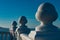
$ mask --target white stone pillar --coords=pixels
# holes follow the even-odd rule
[[[44,3],[39,6],[35,16],[36,16],[36,18],[41,24],[35,28],[35,31],[31,31],[29,35],[29,37],[33,40],[60,40],[60,34],[58,33],[60,33],[59,29],[55,26],[54,27],[53,22],[57,19],[58,15],[56,11],[54,6],[52,4],[48,3]]]

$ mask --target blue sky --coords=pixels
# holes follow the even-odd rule
[[[57,26],[60,26],[60,1],[58,0],[0,0],[0,25],[1,27],[5,27],[10,28],[11,24],[11,22],[15,20],[18,21],[19,17],[24,16],[26,16],[28,20],[27,26],[28,25],[30,27],[35,27],[40,24],[38,23],[40,22],[36,21],[35,16],[35,14],[39,5],[42,3],[46,2],[50,2],[51,3],[55,6],[59,16],[57,20],[56,22],[55,20],[54,24]]]

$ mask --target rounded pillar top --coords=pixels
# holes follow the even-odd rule
[[[25,16],[21,16],[20,20],[19,18],[19,23],[23,25],[25,25],[27,22],[27,18]]]
[[[15,22],[14,20],[12,23],[13,26],[16,26],[17,24],[16,20]]]
[[[35,16],[38,21],[45,23],[47,23],[55,21],[57,19],[58,15],[56,11],[54,6],[52,4],[48,3],[42,3],[38,8],[38,9]]]

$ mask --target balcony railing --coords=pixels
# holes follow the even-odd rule
[[[11,36],[10,32],[0,32],[0,40],[11,40]]]

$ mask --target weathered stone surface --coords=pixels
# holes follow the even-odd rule
[[[35,31],[31,31],[31,34],[30,32],[29,37],[33,40],[60,40],[60,31],[58,27],[57,29],[57,27],[53,25],[53,22],[57,19],[58,15],[56,11],[54,6],[52,4],[48,3],[44,3],[40,5],[37,11],[35,17],[36,15],[36,19],[40,22],[42,23],[34,29],[36,30]]]

